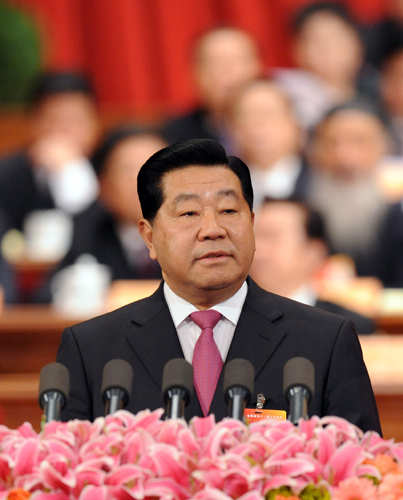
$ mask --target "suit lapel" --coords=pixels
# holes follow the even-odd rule
[[[166,363],[171,359],[184,357],[175,327],[163,294],[162,283],[157,291],[150,297],[133,304],[136,306],[132,314],[132,327],[126,336],[129,343],[155,383],[161,390],[163,370]]]

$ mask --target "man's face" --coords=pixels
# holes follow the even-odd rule
[[[233,30],[221,30],[207,36],[200,47],[195,67],[195,76],[198,88],[204,103],[213,110],[219,109],[227,105],[228,101],[239,88],[247,82],[259,76],[261,69],[261,64],[257,50],[253,42],[246,34]]]
[[[150,249],[151,259],[157,259],[162,269],[163,278],[175,293],[199,307],[209,307],[230,297],[240,288],[248,273],[254,252],[253,216],[243,195],[240,180],[230,169],[223,167],[212,167],[193,166],[168,172],[162,179],[163,202],[151,226],[147,221],[140,221],[140,230]]]
[[[137,191],[137,176],[140,169],[144,162],[153,154],[160,149],[166,146],[163,140],[153,135],[140,135],[138,136],[130,137],[120,142],[111,153],[99,178],[100,184],[100,197],[105,204],[118,220],[124,223],[133,223],[137,224],[141,216],[141,209]]]
[[[354,30],[343,21],[336,16],[328,13],[317,13],[308,20],[296,41],[295,48],[295,55],[298,66],[312,72],[330,83],[353,79],[362,63],[362,48],[358,37]]]
[[[322,262],[324,257],[324,247],[315,241],[308,238],[305,227],[305,217],[301,208],[294,204],[277,202],[264,204],[257,213],[255,226],[256,242],[256,251],[251,270],[251,276],[264,288],[275,293],[289,295],[296,291],[299,287],[311,280],[314,273]]]
[[[32,118],[32,128],[35,140],[39,140],[47,138],[59,138],[68,141],[71,145],[76,147],[81,154],[88,155],[92,150],[97,137],[99,125],[96,107],[93,101],[85,94],[78,92],[56,94],[48,97],[42,101],[34,112]]]
[[[385,104],[388,110],[391,115],[400,117],[403,116],[403,50],[401,50],[387,63],[382,72],[381,79],[381,93]]]
[[[386,134],[381,123],[374,115],[358,110],[344,110],[328,118],[324,124],[320,126],[313,144],[312,153],[312,163],[321,170],[327,172],[336,178],[348,181],[352,181],[367,178],[373,175],[377,166],[387,151],[387,141]]]
[[[258,82],[253,84],[240,95],[233,108],[233,125],[236,141],[243,155],[252,163],[262,167],[268,166],[282,158],[297,153],[300,143],[300,131],[291,109],[282,91],[270,83],[264,82]]]

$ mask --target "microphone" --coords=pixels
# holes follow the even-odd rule
[[[308,419],[308,403],[312,398],[314,394],[314,366],[311,361],[303,357],[295,357],[287,361],[284,367],[283,378],[283,393],[285,398],[290,404],[289,420],[296,425],[300,418]]]
[[[60,363],[55,362],[45,365],[40,372],[39,395],[38,399],[40,407],[44,410],[45,423],[56,420],[56,421],[60,421],[61,410],[63,409],[67,402],[69,394],[69,373],[66,367]]]
[[[184,418],[184,414],[185,406],[189,403],[193,388],[193,369],[192,365],[182,358],[176,358],[167,362],[164,367],[162,382],[162,394],[164,403],[167,405],[167,418]]]
[[[229,404],[229,417],[243,421],[245,407],[249,403],[254,387],[254,379],[255,375],[253,366],[247,359],[235,359],[226,364],[224,375],[224,394],[226,403]]]
[[[112,414],[118,410],[123,408],[128,402],[131,391],[133,374],[133,370],[131,366],[127,361],[120,359],[114,359],[106,363],[103,370],[102,385],[101,391],[103,402],[105,405],[105,415]]]

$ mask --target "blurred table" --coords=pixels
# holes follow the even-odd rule
[[[6,307],[0,316],[0,343],[1,347],[0,366],[0,405],[4,410],[6,425],[13,428],[29,420],[37,431],[39,430],[41,411],[37,402],[40,369],[46,364],[55,360],[61,334],[64,328],[86,318],[63,317],[49,306],[17,305]],[[401,334],[389,335],[383,334],[360,337],[365,359],[374,389],[385,437],[403,441],[403,317],[380,318],[378,324]]]

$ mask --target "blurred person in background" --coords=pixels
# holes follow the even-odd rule
[[[273,81],[266,79],[259,79],[246,84],[234,99],[232,113],[232,130],[234,139],[234,147],[238,155],[249,165],[255,196],[255,203],[257,207],[264,197],[287,198],[294,195],[304,198],[308,184],[309,172],[307,165],[302,155],[302,136],[300,127],[290,99],[284,91]]]
[[[31,91],[28,118],[31,141],[24,149],[0,159],[0,206],[7,218],[9,228],[22,229],[27,215],[34,211],[58,208],[68,214],[73,214],[82,210],[95,199],[98,187],[96,177],[88,159],[93,150],[99,131],[99,121],[96,100],[91,84],[85,76],[77,72],[45,72],[39,76]]]
[[[51,282],[60,271],[75,263],[81,255],[93,255],[99,264],[104,264],[111,270],[111,281],[125,279],[156,279],[161,277],[159,265],[150,259],[147,247],[138,230],[138,222],[142,215],[137,192],[137,175],[144,162],[153,154],[167,145],[156,131],[129,125],[121,125],[109,130],[101,140],[92,157],[92,163],[99,181],[99,195],[97,200],[89,207],[74,218],[72,245],[45,286],[40,291],[37,297],[37,302],[51,302]]]
[[[401,43],[393,48],[390,53],[385,56],[381,69],[380,84],[380,92],[381,102],[389,118],[390,124],[389,124],[394,144],[393,153],[400,156],[403,155],[403,34],[402,36]]]
[[[320,300],[315,282],[322,267],[328,255],[328,247],[326,230],[323,218],[307,204],[295,199],[266,199],[256,212],[255,225],[254,229],[255,233],[256,249],[250,275],[260,286],[269,291],[327,311],[347,317],[354,321],[358,333],[363,334],[373,333],[375,329],[374,322],[370,319],[332,302]]]
[[[173,143],[196,138],[209,138],[217,140],[223,144],[227,150],[232,150],[228,132],[228,116],[230,99],[243,84],[261,75],[263,66],[259,48],[256,41],[247,33],[239,29],[231,27],[219,27],[206,32],[197,40],[194,48],[192,66],[196,88],[199,99],[199,105],[186,114],[174,118],[167,121],[164,128],[164,135],[169,143]]]
[[[16,302],[17,291],[15,274],[12,267],[4,256],[2,247],[0,247],[0,310],[3,303],[9,304]],[[7,227],[6,220],[2,213],[0,213],[0,242],[3,237],[6,231]]]
[[[385,0],[386,10],[386,14],[384,17],[372,24],[364,27],[365,54],[365,58],[368,63],[381,70],[384,63],[391,53],[395,50],[396,46],[401,45],[403,38],[403,0]]]
[[[391,207],[378,182],[378,168],[389,151],[390,143],[387,127],[377,109],[365,102],[352,102],[332,108],[315,129],[308,150],[308,156],[311,167],[311,177],[307,200],[323,215],[328,233],[331,251],[335,253],[345,253],[353,258],[358,276],[376,276],[376,250],[381,231]]]
[[[376,74],[364,65],[364,51],[358,27],[346,7],[338,2],[324,1],[319,1],[307,5],[296,14],[293,21],[293,30],[294,36],[293,53],[296,69],[278,69],[273,72],[273,76],[289,94],[295,105],[301,124],[308,129],[314,126],[328,109],[336,105],[357,97],[375,98],[377,91],[377,83]]]

